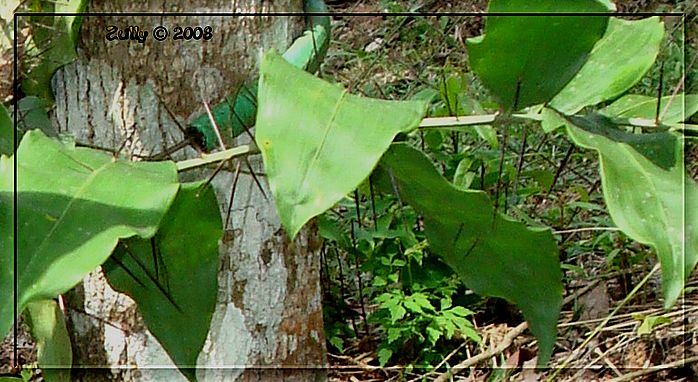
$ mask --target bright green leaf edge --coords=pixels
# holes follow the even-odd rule
[[[606,100],[612,99],[625,92],[641,79],[653,64],[659,51],[664,32],[663,24],[658,16],[640,20],[623,20],[615,18],[610,18],[607,31],[594,47],[585,63],[572,79],[549,103],[552,108],[564,114],[570,115],[576,113],[584,107],[594,105]]]
[[[426,113],[427,103],[419,101],[391,101],[372,99],[352,95],[338,85],[332,85],[289,64],[273,49],[265,55],[261,63],[259,84],[256,141],[261,152],[270,186],[281,222],[292,239],[307,221],[327,210],[360,184],[369,174],[397,134],[416,129]]]
[[[629,94],[620,98],[600,111],[604,114],[615,117],[648,119],[655,120],[657,109],[657,97],[634,94]],[[694,94],[684,95],[682,92],[673,96],[667,96],[661,97],[659,106],[660,122],[664,124],[672,124],[685,121],[698,111],[698,95]],[[668,104],[668,109],[664,111]]]
[[[17,302],[20,314],[28,302],[52,298],[70,289],[108,258],[119,239],[133,236],[152,237],[180,187],[174,162],[130,162],[118,160],[100,151],[65,145],[46,137],[42,132],[35,130],[26,133],[15,155],[11,157],[0,156],[0,223],[5,227],[13,227],[0,233],[0,333],[5,335],[13,323],[14,277],[14,247],[16,242],[18,251],[17,264]],[[19,230],[15,236],[13,220],[14,160],[17,160],[17,224]]]

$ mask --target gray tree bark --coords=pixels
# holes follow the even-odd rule
[[[303,29],[303,19],[298,17],[202,16],[119,16],[85,16],[80,34],[79,59],[56,73],[52,83],[57,105],[52,117],[56,130],[74,136],[77,142],[120,150],[124,154],[154,155],[182,140],[183,135],[173,118],[183,125],[195,115],[204,111],[203,100],[213,105],[255,71],[260,54],[271,46],[282,52]],[[198,359],[197,377],[204,381],[253,381],[322,380],[326,378],[325,340],[323,330],[316,230],[308,227],[292,244],[280,226],[272,199],[266,200],[249,173],[240,176],[225,236],[220,244],[219,290],[216,309],[206,343]],[[74,377],[81,380],[166,381],[184,380],[161,347],[145,327],[133,300],[109,288],[101,272],[97,269],[67,299],[76,367],[85,367],[75,372]],[[175,12],[188,11],[208,12],[301,11],[302,0],[267,1],[259,0],[224,1],[220,0],[200,1],[196,8],[181,0],[169,5],[154,0],[139,5],[124,0],[112,2],[93,1],[89,9],[94,12],[163,11]],[[150,32],[158,25],[166,26],[172,34],[174,26],[211,26],[214,34],[212,41],[155,41],[151,35],[143,45],[134,41],[107,41],[105,37],[108,24],[124,28],[135,25]],[[213,181],[222,215],[226,216],[233,176],[224,170]],[[173,154],[174,159],[190,158],[199,154],[190,148]],[[262,171],[261,158],[249,158],[255,171]],[[203,179],[212,173],[205,169],[192,176]],[[263,178],[265,193],[271,195]]]

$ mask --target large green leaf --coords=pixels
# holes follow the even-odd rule
[[[31,301],[53,298],[73,287],[87,274],[107,259],[119,239],[133,236],[152,237],[178,190],[176,166],[171,162],[131,162],[118,160],[100,151],[63,145],[47,137],[39,131],[31,131],[26,133],[14,157],[0,157],[0,223],[13,229],[3,229],[0,236],[0,334],[6,334],[13,321],[13,282],[14,246],[16,246],[17,289],[18,314]],[[13,186],[15,178],[13,160],[17,161],[17,231],[15,236],[13,224]]]
[[[294,237],[308,220],[328,209],[361,183],[369,174],[396,134],[416,129],[426,111],[426,103],[417,101],[388,101],[364,98],[352,95],[337,85],[331,85],[291,65],[274,51],[270,51],[263,59],[260,72],[256,142],[261,151],[271,190],[275,198],[280,219],[290,236]]]
[[[605,115],[626,118],[637,118],[654,120],[656,116],[657,106],[657,98],[649,96],[633,94],[627,94],[600,111]],[[685,95],[682,92],[674,97],[670,96],[665,96],[660,99],[659,111],[662,123],[671,124],[681,122],[687,119],[698,111],[698,95]],[[669,104],[669,108],[664,113],[664,109]]]
[[[7,110],[4,105],[0,104],[0,155],[11,155],[14,151],[14,139],[13,130],[14,130],[12,118]]]
[[[603,37],[594,47],[587,61],[572,80],[552,100],[550,104],[553,108],[565,114],[573,114],[585,107],[616,97],[631,88],[647,72],[654,62],[658,53],[664,32],[663,25],[658,17],[654,17],[645,19],[633,21],[611,18],[608,29]]]
[[[30,16],[29,20],[32,27],[31,38],[25,43],[26,49],[26,62],[30,63],[26,77],[22,82],[22,89],[25,95],[35,95],[48,100],[53,98],[51,93],[50,82],[53,74],[58,68],[71,62],[77,57],[76,48],[81,16],[71,15],[61,15],[57,13],[78,13],[84,11],[86,4],[85,0],[69,0],[65,1],[35,1],[31,3],[30,9],[34,12],[54,12],[58,14],[51,16]]]
[[[37,361],[42,370],[43,377],[48,382],[70,382],[70,370],[72,366],[72,350],[70,340],[63,315],[55,300],[48,299],[28,303],[26,309],[27,316],[31,334],[37,348]]]
[[[135,300],[149,330],[155,336],[174,362],[188,379],[195,380],[195,369],[197,357],[204,344],[215,307],[217,294],[218,242],[222,234],[221,217],[213,190],[199,183],[183,184],[153,241],[135,238],[127,239],[102,266],[108,280],[114,289],[127,294]]]
[[[588,54],[606,29],[608,17],[570,16],[491,16],[486,19],[485,34],[468,40],[468,51],[471,68],[481,79],[505,110],[509,111],[549,101],[570,81],[582,66]],[[565,12],[607,12],[609,7],[596,0],[492,0],[489,5],[488,12],[516,13]]]
[[[578,145],[598,151],[599,155],[603,193],[611,217],[617,226],[632,239],[651,246],[656,250],[662,269],[662,286],[666,308],[672,306],[681,293],[684,283],[698,260],[698,221],[694,213],[698,203],[698,186],[685,174],[683,156],[679,139],[671,133],[633,134],[617,129],[600,119],[568,118],[567,131]],[[614,131],[605,134],[601,131]]]
[[[406,144],[392,144],[380,163],[395,181],[401,197],[424,217],[426,235],[433,251],[443,257],[470,288],[479,294],[506,298],[520,307],[539,343],[539,363],[544,364],[550,357],[556,336],[556,327],[562,300],[561,274],[556,243],[550,230],[529,228],[504,215],[495,212],[486,193],[472,190],[462,190],[453,186],[438,173],[427,156]]]

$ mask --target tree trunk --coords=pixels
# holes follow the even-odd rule
[[[58,131],[74,136],[78,142],[119,150],[124,154],[156,154],[182,140],[183,135],[173,118],[183,125],[195,115],[204,111],[202,100],[214,105],[254,72],[261,52],[271,46],[282,52],[302,31],[304,19],[297,17],[206,16],[119,16],[84,16],[80,39],[78,60],[60,70],[53,79],[56,107],[52,118]],[[252,381],[324,380],[326,363],[319,280],[319,260],[316,245],[316,230],[308,227],[293,244],[280,226],[272,199],[266,200],[248,171],[240,175],[226,232],[220,246],[221,257],[217,306],[206,343],[198,359],[197,378],[207,381]],[[67,297],[75,367],[74,378],[81,380],[170,381],[185,380],[152,335],[146,329],[133,301],[109,287],[98,269]],[[174,12],[191,11],[208,12],[301,11],[302,0],[267,1],[259,0],[224,1],[206,0],[194,8],[181,0],[172,6],[150,0],[144,5],[134,5],[124,0],[113,2],[94,1],[89,10],[93,12],[162,11]],[[107,41],[105,37],[108,24],[124,28],[135,25],[152,32],[157,25],[167,26],[171,37],[163,42],[154,41],[151,34],[144,44],[128,40]],[[214,37],[209,41],[172,41],[171,36],[176,26],[212,26]],[[233,178],[230,172],[222,171],[213,181],[223,217],[227,213]],[[189,147],[171,156],[178,160],[199,155]],[[262,172],[261,158],[248,158],[255,172]],[[195,178],[203,179],[211,175],[210,169],[196,173]],[[271,198],[266,181],[261,178],[263,191]]]

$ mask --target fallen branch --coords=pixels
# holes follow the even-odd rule
[[[505,351],[513,342],[521,334],[528,328],[528,322],[523,322],[508,332],[497,346],[475,356],[469,358],[440,375],[436,378],[435,382],[444,382],[448,381],[449,377],[458,373],[462,370],[466,369]]]
[[[469,358],[443,373],[436,378],[435,382],[446,382],[450,376],[457,374],[462,371],[503,352],[509,347],[510,347],[514,340],[528,328],[528,322],[523,322],[509,331],[498,345],[484,352]],[[598,279],[593,281],[573,294],[567,297],[563,301],[563,306],[573,301],[593,288],[600,280]]]

